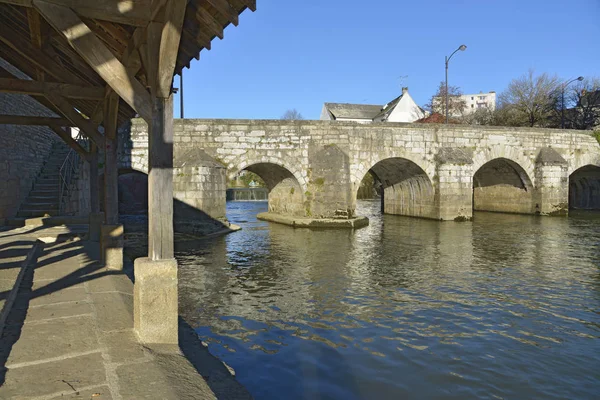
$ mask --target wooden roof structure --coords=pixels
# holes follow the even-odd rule
[[[137,114],[148,121],[152,117],[150,95],[166,96],[166,91],[171,89],[173,75],[181,73],[183,68],[189,66],[192,59],[198,59],[202,49],[210,50],[212,40],[216,37],[223,38],[223,30],[230,24],[238,25],[238,16],[247,8],[256,10],[256,0],[0,0],[0,56],[33,80],[19,79],[0,66],[0,92],[28,94],[61,117],[55,120],[1,116],[0,123],[49,125],[54,129],[61,125],[77,126],[94,141],[100,140],[96,132],[103,119],[103,105],[111,92],[119,95],[118,116],[118,125]]]

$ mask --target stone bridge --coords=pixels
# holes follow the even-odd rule
[[[253,171],[264,180],[269,190],[269,212],[304,218],[353,218],[360,183],[369,171],[381,182],[383,189],[383,209],[385,213],[444,220],[470,219],[474,210],[549,215],[567,214],[569,207],[600,208],[600,145],[591,135],[577,131],[479,126],[387,123],[362,124],[353,122],[256,120],[180,120],[174,122],[174,197],[217,218],[224,217],[226,179],[232,179],[243,170]],[[141,120],[133,120],[120,145],[120,164],[123,171],[147,172],[147,125]]]

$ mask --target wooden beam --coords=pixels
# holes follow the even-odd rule
[[[256,0],[243,0],[243,3],[253,12],[257,11],[256,10]]]
[[[39,13],[33,8],[27,8],[27,15],[29,28],[31,39],[33,46],[41,50],[43,46],[43,37],[41,31],[41,21]],[[40,69],[37,69],[37,79],[40,81],[44,81],[44,71]]]
[[[231,6],[228,0],[207,0],[205,1],[214,8],[222,15],[230,21],[233,25],[238,26],[239,20],[238,14]]]
[[[187,2],[186,0],[171,0],[164,8],[164,22],[151,22],[147,28],[147,33],[148,65],[146,69],[149,84],[154,94],[161,98],[166,98],[170,96],[174,70],[176,63],[181,38],[181,34]]]
[[[63,115],[77,127],[79,127],[83,133],[91,139],[99,147],[104,147],[104,137],[98,132],[97,128],[91,120],[85,118],[63,97],[51,92],[49,92],[44,95]]]
[[[0,78],[0,93],[12,93],[32,95],[43,95],[47,92],[53,92],[61,96],[68,98],[95,100],[103,100],[105,88],[95,87],[83,87],[75,85],[27,80],[4,78]]]
[[[145,26],[151,20],[151,6],[152,0],[51,0],[47,0],[48,2],[59,6],[68,7],[78,14],[84,17],[120,23],[128,25],[139,26]],[[35,6],[35,1],[31,0],[0,0],[0,3],[11,4],[30,8]]]
[[[0,125],[12,124],[13,125],[35,125],[46,126],[50,125],[61,126],[74,126],[71,122],[66,119],[62,118],[46,117],[30,116],[10,115],[0,115]]]
[[[91,157],[90,153],[83,148],[78,142],[71,137],[72,136],[59,126],[55,125],[49,125],[49,128],[55,132],[65,143],[83,157],[87,161],[89,162]]]
[[[45,97],[41,96],[30,95],[29,97],[31,98],[45,107],[49,110],[57,114],[58,115],[60,115],[60,113]],[[15,79],[17,79],[17,77],[5,69],[1,67],[0,68],[0,78]],[[2,56],[2,54],[0,51],[0,56]]]
[[[102,78],[109,86],[143,118],[150,122],[152,116],[152,106],[149,94],[137,79],[129,73],[125,67],[93,33],[70,8],[54,5],[44,1],[34,0],[34,4],[44,18],[59,32],[67,39],[69,43],[81,56]]]
[[[196,17],[198,17],[199,21],[204,23],[204,25],[210,29],[211,33],[218,37],[222,40],[224,37],[223,28],[206,9],[201,6],[197,10]]]
[[[34,47],[32,43],[20,36],[14,31],[4,24],[0,24],[0,40],[14,51],[29,61],[35,67],[44,71],[59,81],[73,83],[85,86],[85,82],[71,74],[50,57],[40,50]]]

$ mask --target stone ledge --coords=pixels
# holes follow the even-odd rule
[[[257,215],[257,218],[261,220],[283,224],[291,226],[295,228],[326,229],[356,229],[368,226],[369,222],[368,218],[364,217],[358,217],[350,219],[334,219],[326,218],[322,219],[297,217],[265,212]]]

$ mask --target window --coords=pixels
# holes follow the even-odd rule
[[[475,105],[471,104],[471,108],[474,108],[474,106]]]
[[[472,95],[471,100],[474,100],[474,97]]]
[[[479,96],[479,100],[485,100],[486,98],[486,96]]]

